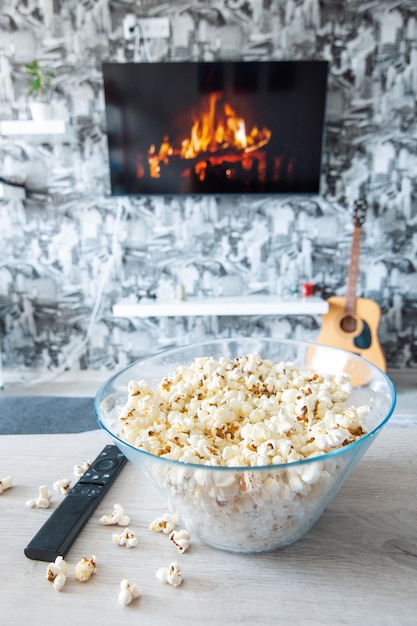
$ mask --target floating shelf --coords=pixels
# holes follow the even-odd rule
[[[0,122],[0,133],[3,135],[34,135],[57,134],[65,134],[66,130],[66,126],[65,121],[52,119],[52,120],[35,121],[31,120],[6,120]]]
[[[24,188],[20,186],[15,185],[11,185],[0,183],[0,199],[11,200],[20,200],[26,197],[26,193]]]
[[[318,297],[308,297],[289,299],[280,299],[275,296],[259,295],[261,296],[202,298],[191,298],[184,300],[143,300],[135,303],[128,299],[113,305],[113,315],[117,317],[164,317],[187,316],[232,316],[255,315],[308,315],[323,314],[328,312],[328,302]]]

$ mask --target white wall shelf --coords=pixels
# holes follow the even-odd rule
[[[62,120],[51,119],[51,120],[36,121],[30,120],[5,120],[0,122],[0,134],[5,135],[38,135],[61,134],[65,134],[66,130],[66,123]]]
[[[25,188],[20,186],[0,183],[0,199],[10,200],[12,201],[21,200],[26,197]]]
[[[262,295],[252,296],[243,297],[191,298],[184,300],[155,300],[145,299],[134,303],[130,298],[113,305],[113,315],[117,317],[126,317],[131,318],[190,316],[230,316],[253,315],[308,315],[323,314],[328,312],[328,302],[318,297],[308,297],[289,299],[280,299],[275,296]]]

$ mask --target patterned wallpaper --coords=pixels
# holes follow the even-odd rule
[[[113,317],[112,306],[123,298],[175,297],[177,282],[183,283],[187,296],[274,294],[283,298],[299,292],[301,282],[312,281],[319,296],[344,295],[352,234],[352,207],[359,194],[366,194],[369,206],[362,234],[358,295],[376,300],[383,310],[379,334],[390,368],[417,368],[417,130],[417,6],[414,0],[321,0],[193,0],[169,2],[146,0],[0,0],[0,120],[29,118],[25,64],[35,58],[54,72],[52,100],[54,118],[67,120],[66,136],[0,136],[0,327],[3,368],[11,372],[55,372],[65,369],[115,369],[155,350],[208,337],[242,334],[315,340],[321,327],[321,316],[162,317],[145,319]],[[328,59],[330,67],[326,138],[321,191],[318,197],[279,197],[110,198],[108,164],[101,62],[235,59],[254,60]],[[171,36],[163,39],[124,40],[123,18],[132,13],[138,16],[168,16]]]

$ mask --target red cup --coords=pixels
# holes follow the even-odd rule
[[[314,284],[306,282],[307,283],[302,283],[301,289],[302,297],[308,297],[313,295],[314,293]]]

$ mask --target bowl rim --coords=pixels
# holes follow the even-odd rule
[[[134,452],[150,459],[182,469],[188,468],[192,469],[241,472],[258,470],[265,471],[271,471],[303,466],[318,461],[331,459],[361,448],[367,443],[365,450],[390,419],[395,409],[397,397],[395,385],[385,371],[370,361],[352,352],[332,346],[305,341],[284,338],[235,336],[226,338],[207,339],[203,341],[184,344],[160,350],[147,355],[136,360],[117,371],[101,384],[94,398],[94,410],[96,419],[99,425],[116,443],[129,448]],[[266,465],[238,466],[211,465],[186,462],[156,455],[141,449],[126,441],[112,431],[103,421],[100,415],[99,402],[106,387],[128,370],[143,362],[162,355],[215,343],[220,344],[225,342],[229,343],[244,340],[262,341],[269,343],[283,343],[288,345],[310,347],[318,347],[326,350],[345,354],[361,362],[365,362],[382,377],[387,385],[391,395],[391,403],[386,416],[370,431],[355,441],[345,446],[314,456],[294,461]]]

